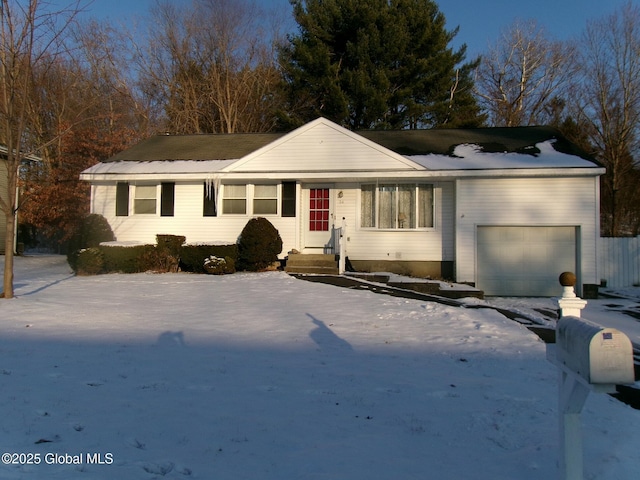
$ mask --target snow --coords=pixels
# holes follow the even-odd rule
[[[135,161],[101,162],[85,170],[82,175],[117,174],[182,174],[187,173],[206,174],[220,171],[238,159],[232,159],[230,160],[180,160],[162,161],[158,160],[153,162]]]
[[[16,299],[0,300],[0,408],[3,413],[0,434],[2,452],[30,454],[42,462],[37,465],[0,465],[2,479],[267,479],[423,479],[427,478],[492,480],[556,478],[558,448],[557,371],[545,358],[545,345],[526,328],[491,309],[462,308],[303,281],[278,272],[210,276],[190,274],[115,274],[87,277],[73,276],[62,256],[16,257]],[[590,394],[583,412],[585,479],[634,479],[640,468],[640,413],[605,394]],[[594,305],[594,310],[606,318],[607,307]],[[518,299],[519,308],[528,309],[527,300]],[[487,301],[508,304],[508,298]],[[64,464],[76,458],[81,464]],[[608,316],[627,317],[611,311]]]
[[[509,153],[494,152],[490,153],[483,152],[480,146],[472,144],[465,144],[456,146],[452,156],[435,154],[406,156],[411,160],[430,170],[470,170],[493,169],[544,168],[597,167],[594,163],[576,156],[562,153],[555,150],[553,146],[554,139],[536,144],[536,148],[541,152],[534,155],[513,152]]]
[[[99,244],[103,246],[122,247],[137,247],[147,245],[146,243],[138,241],[132,240],[134,241],[110,241],[102,242]]]
[[[473,170],[539,168],[569,168],[573,167],[592,168],[597,167],[594,163],[576,156],[558,152],[553,147],[554,140],[549,140],[535,145],[540,153],[530,155],[521,153],[489,153],[483,152],[480,146],[473,144],[463,144],[455,147],[453,156],[437,154],[419,155],[409,155],[405,157],[429,170]],[[141,162],[143,161],[125,161],[100,163],[91,167],[82,173],[87,179],[92,175],[119,174],[211,174],[222,171],[226,167],[240,160],[238,158],[229,160],[188,160]]]

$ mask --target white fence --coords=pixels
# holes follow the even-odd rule
[[[640,285],[640,236],[636,237],[601,237],[598,242],[598,269],[599,275],[602,280],[606,280],[607,287],[612,287],[616,288]]]

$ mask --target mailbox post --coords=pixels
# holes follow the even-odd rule
[[[573,288],[576,276],[565,271],[560,277],[560,281],[564,288],[563,296],[558,302],[561,314],[556,329],[556,345],[547,344],[547,358],[559,368],[559,386],[560,456],[561,478],[567,480],[583,480],[583,459],[580,414],[590,392],[615,393],[617,384],[631,384],[635,382],[632,343],[625,334],[615,329],[602,327],[580,319],[580,312],[587,302],[576,297]]]

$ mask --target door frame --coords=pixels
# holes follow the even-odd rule
[[[331,183],[310,183],[302,185],[301,232],[301,244],[303,253],[324,253],[327,246],[331,242],[334,223],[335,223],[335,184]],[[321,233],[315,233],[310,230],[310,191],[313,189],[329,189],[328,198],[329,202],[328,213],[328,230]]]

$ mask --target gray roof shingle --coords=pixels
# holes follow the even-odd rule
[[[356,133],[382,146],[402,155],[420,155],[433,154],[452,155],[454,148],[462,144],[477,144],[486,152],[505,152],[538,153],[531,148],[540,143],[555,138],[554,148],[563,153],[574,155],[592,161],[594,160],[564,138],[556,128],[543,126],[525,127],[458,129],[400,130],[359,131]],[[106,160],[106,162],[130,161],[183,160],[220,160],[239,159],[284,136],[286,133],[257,133],[250,134],[159,135],[146,139]]]

